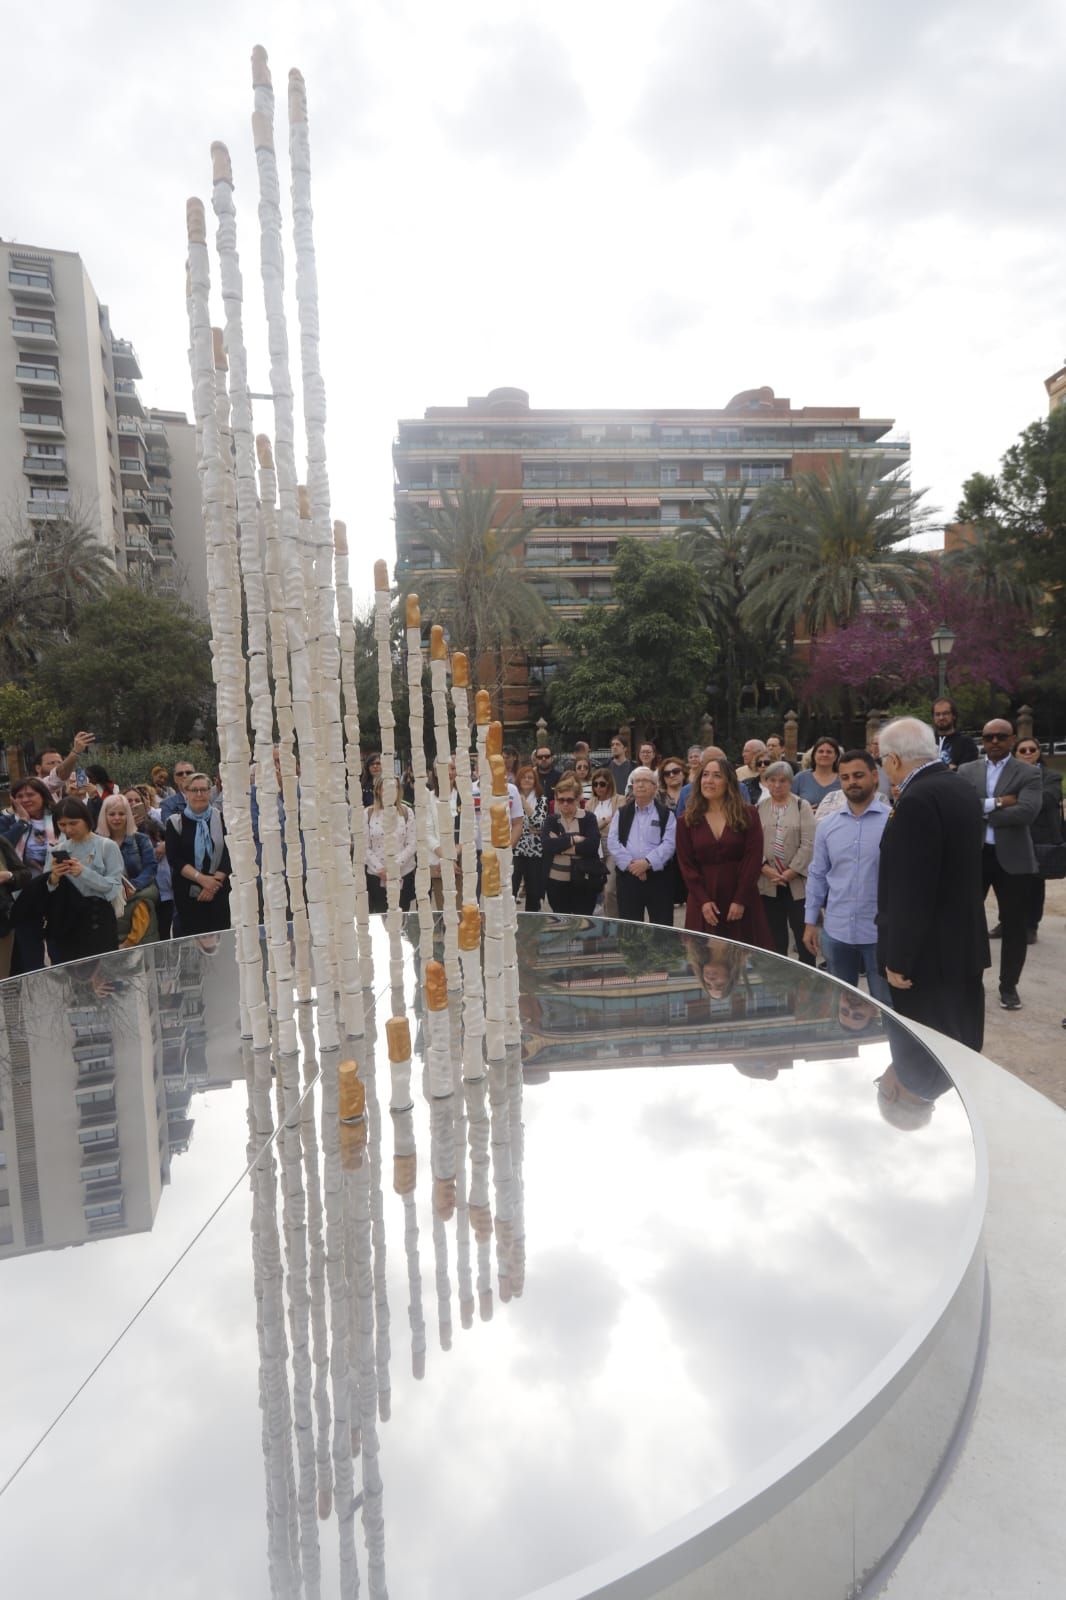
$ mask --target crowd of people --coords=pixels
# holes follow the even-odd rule
[[[683,757],[661,753],[650,739],[632,753],[620,734],[598,760],[584,741],[563,758],[541,743],[525,761],[513,746],[504,747],[514,892],[524,907],[670,925],[787,954],[856,986],[863,976],[871,996],[979,1047],[977,997],[989,947],[983,903],[990,888],[998,906],[999,1002],[1008,1012],[1020,1009],[1019,981],[1043,914],[1045,878],[1066,874],[1061,777],[1046,765],[1038,741],[993,717],[977,743],[959,730],[955,704],[937,700],[928,724],[907,717],[886,725],[867,748],[844,749],[832,735],[819,735],[801,761],[789,760],[780,734],[746,740],[737,764],[719,746],[690,746]],[[94,738],[79,732],[69,753],[45,749],[32,775],[12,783],[9,810],[0,814],[0,976],[179,934],[209,934],[229,927],[230,864],[218,784],[187,760],[121,792],[100,765],[82,765]],[[362,763],[361,784],[367,823],[366,884],[373,912],[387,906],[386,819],[381,755],[375,751]],[[414,774],[408,767],[398,785],[394,861],[404,910],[415,898]],[[444,904],[438,806],[426,809],[434,904]],[[448,804],[456,843],[462,832],[462,798],[451,762]],[[475,849],[481,869],[481,801],[476,762],[472,771]]]
[[[85,761],[95,741],[91,733],[79,732],[68,755],[46,748],[36,758],[33,775],[15,778],[10,785],[10,807],[0,813],[0,977],[184,934],[212,934],[229,927],[230,864],[217,784],[190,761],[175,763],[173,777],[164,767],[153,768],[146,781],[121,790],[101,765]]]

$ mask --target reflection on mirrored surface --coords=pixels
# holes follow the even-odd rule
[[[229,940],[209,954],[174,945],[122,972],[110,957],[87,979],[6,987],[5,1144],[20,1172],[18,1257],[0,1262],[5,1412],[37,1441],[86,1374],[73,1362],[46,1377],[83,1304],[98,1343],[159,1290],[0,1500],[0,1540],[20,1596],[89,1595],[155,1595],[520,1596],[618,1550],[725,1491],[829,1416],[890,1352],[934,1294],[963,1232],[974,1185],[973,1139],[959,1098],[931,1056],[860,997],[808,969],[724,942],[577,918],[519,918],[522,1046],[475,1080],[462,1080],[462,1007],[449,1008],[453,1093],[430,1096],[415,938],[408,941],[405,992],[382,995],[360,1042],[319,1057],[312,1007],[301,1007],[299,1056],[256,1055],[236,1037],[236,975]],[[86,1217],[87,1182],[115,1185],[115,1172],[84,1179],[81,1133],[83,1103],[116,1121],[122,1211]],[[383,1019],[405,1010],[414,1042],[409,1080],[387,1060]],[[114,1105],[74,1099],[80,1080],[105,1074],[109,1047]],[[356,1062],[366,1105],[342,1122],[346,1055]],[[57,1476],[82,1488],[64,1502],[64,1540],[52,1539]],[[30,1373],[31,1409],[13,1375]]]

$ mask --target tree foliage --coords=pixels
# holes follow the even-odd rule
[[[760,522],[763,501],[760,495],[746,509],[743,491],[717,487],[707,504],[702,523],[685,526],[678,535],[681,556],[693,565],[702,585],[698,611],[719,647],[714,700],[717,727],[728,737],[734,737],[740,730],[745,691],[753,691],[756,705],[763,701],[767,687],[788,685],[788,654],[775,631],[742,621],[742,610],[748,595],[747,573]]]
[[[549,704],[553,721],[568,731],[592,740],[634,722],[641,732],[654,733],[661,741],[687,739],[706,704],[707,682],[715,660],[714,640],[701,619],[702,586],[693,565],[679,554],[675,543],[650,546],[625,538],[618,545],[614,585],[616,604],[612,607],[590,606],[579,620],[562,625],[559,638],[574,658],[549,687]]]
[[[1066,408],[1060,407],[1027,427],[1003,456],[999,475],[993,478],[977,472],[966,481],[958,509],[961,519],[975,523],[977,543],[953,557],[953,562],[991,597],[1012,599],[1028,606],[1039,624],[1056,632],[1060,648],[1066,629]]]
[[[404,532],[419,539],[432,553],[438,571],[413,574],[397,571],[400,595],[418,592],[425,621],[444,625],[453,649],[462,650],[469,656],[472,682],[495,692],[502,685],[507,658],[513,651],[546,640],[553,631],[553,619],[542,597],[522,574],[521,548],[536,521],[517,507],[504,516],[494,487],[480,487],[464,481],[457,491],[441,490],[441,508],[406,507]]]
[[[747,592],[740,614],[746,624],[789,636],[804,622],[812,638],[834,627],[846,626],[858,615],[865,600],[886,594],[907,603],[919,589],[920,553],[900,547],[924,524],[920,504],[924,491],[911,490],[900,470],[890,470],[883,458],[853,458],[847,455],[831,463],[825,477],[812,472],[770,487],[762,499],[745,578]]]
[[[997,691],[1014,691],[1035,660],[1036,646],[1024,612],[974,594],[960,573],[927,558],[928,574],[922,590],[906,607],[864,613],[847,627],[816,641],[804,693],[813,700],[830,701],[841,687],[854,689],[868,706],[883,706],[905,697],[931,697],[937,686],[937,669],[929,641],[938,625],[945,622],[957,636],[948,665],[951,690],[956,697],[965,690],[987,699]]]
[[[54,647],[38,667],[39,684],[66,710],[68,729],[90,727],[103,742],[147,746],[166,739],[180,741],[188,737],[199,718],[209,719],[213,697],[208,625],[182,603],[119,586],[108,597],[81,608],[75,637]]]
[[[23,687],[10,682],[0,685],[0,742],[6,745],[20,745],[62,726],[63,716],[53,699],[35,687]]]

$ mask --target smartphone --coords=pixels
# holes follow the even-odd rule
[[[62,863],[70,860],[70,856],[69,850],[61,848],[55,848],[52,852],[52,859],[53,863]]]

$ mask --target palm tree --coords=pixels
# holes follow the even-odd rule
[[[903,603],[912,598],[921,585],[921,553],[900,547],[925,525],[926,512],[918,507],[925,490],[913,491],[899,470],[890,470],[883,458],[855,459],[847,455],[831,464],[825,477],[810,472],[772,488],[764,501],[745,574],[747,593],[741,608],[742,619],[782,635],[804,622],[811,636],[853,621],[867,598],[890,596]]]
[[[739,617],[747,592],[746,573],[761,517],[763,502],[761,494],[746,507],[743,491],[717,487],[705,507],[702,523],[683,526],[678,537],[681,554],[694,565],[704,587],[699,611],[713,636],[721,661],[727,734],[735,733],[741,719],[744,686],[786,682],[784,653],[776,636],[763,629],[745,628]]]
[[[51,600],[54,630],[67,636],[80,607],[105,597],[119,578],[91,521],[75,513],[69,517],[33,524],[13,546],[15,576],[27,587],[43,592]]]
[[[49,637],[54,635],[55,606],[47,591],[38,584],[27,584],[7,560],[0,567],[0,682],[21,682],[34,665]]]
[[[457,491],[442,491],[440,509],[411,507],[409,523],[400,531],[416,536],[432,553],[435,570],[397,573],[401,596],[417,591],[425,619],[444,624],[453,647],[467,652],[474,682],[498,695],[510,653],[551,636],[554,621],[542,597],[524,576],[520,552],[536,521],[517,506],[504,516],[494,486],[478,487],[464,480]]]

